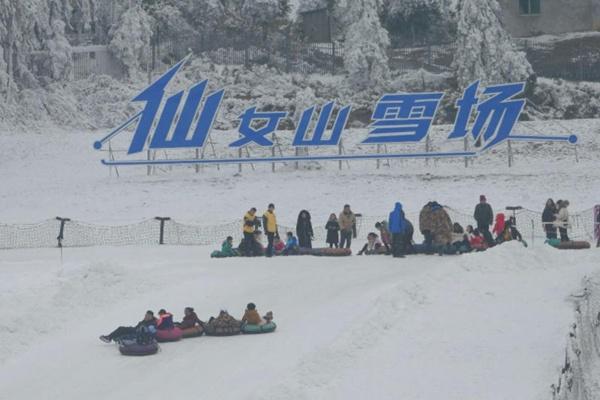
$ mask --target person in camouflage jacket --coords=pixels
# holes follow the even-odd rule
[[[420,212],[419,221],[419,227],[421,232],[425,238],[426,244],[430,245],[441,246],[447,245],[452,243],[452,221],[442,206],[436,202],[431,202],[426,204]]]

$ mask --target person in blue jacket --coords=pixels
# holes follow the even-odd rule
[[[283,251],[284,256],[285,255],[296,254],[298,253],[299,244],[298,246],[298,239],[294,236],[292,232],[288,232],[287,234],[287,238],[285,248]]]
[[[405,240],[404,235],[406,228],[406,221],[401,202],[397,202],[393,211],[389,215],[388,227],[390,232],[392,235],[392,255],[397,258],[404,257],[405,246],[404,241]]]

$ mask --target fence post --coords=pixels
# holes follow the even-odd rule
[[[531,242],[532,246],[534,245],[535,231],[535,223],[533,219],[531,219],[531,228],[532,226],[531,232],[532,230],[531,238]]]
[[[242,159],[242,150],[241,146],[238,150],[238,155],[239,159]],[[242,163],[239,163],[238,166],[238,172],[241,173],[242,171]]]
[[[164,229],[165,221],[168,221],[172,219],[169,217],[155,217],[156,220],[160,221],[160,230],[159,243],[160,245],[164,245]]]
[[[343,151],[343,144],[341,138],[338,147],[338,155],[342,155]],[[341,172],[342,169],[342,160],[339,160],[339,165],[338,167]]]
[[[66,222],[68,222],[72,220],[68,218],[66,218],[56,217],[56,220],[60,221],[60,225],[59,232],[57,237],[58,245],[59,248],[62,248],[62,242],[64,238],[64,230]]]
[[[272,158],[275,158],[275,148],[276,147],[272,146],[271,151]],[[272,162],[272,171],[274,174],[275,170],[275,162]]]
[[[513,158],[511,142],[510,140],[507,141],[508,149],[508,167],[511,168],[513,163]]]
[[[464,151],[467,152],[468,148],[467,136],[466,138],[465,136],[464,141]],[[468,157],[466,157],[464,158],[465,168],[468,168],[468,164],[469,160]]]
[[[195,154],[196,160],[200,159],[199,150],[197,147],[195,150]],[[199,174],[200,166],[197,162],[195,165],[195,172]]]
[[[332,41],[332,47],[331,45],[332,52],[332,56],[331,71],[332,75],[335,75],[335,49],[336,49],[335,45],[335,41]]]

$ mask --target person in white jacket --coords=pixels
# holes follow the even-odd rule
[[[557,202],[558,209],[558,213],[556,217],[556,224],[559,229],[561,242],[565,242],[570,240],[568,236],[569,220],[568,208],[569,204],[570,204],[568,200],[565,200]]]

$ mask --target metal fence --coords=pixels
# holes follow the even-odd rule
[[[583,292],[572,295],[569,299],[574,303],[575,315],[575,321],[572,325],[568,336],[564,362],[557,383],[552,385],[553,400],[590,400],[600,398],[600,380],[597,374],[600,363],[600,277],[597,273],[595,276],[583,278]]]
[[[343,69],[343,46],[336,42],[324,43],[307,43],[296,40],[288,35],[282,35],[272,38],[262,38],[239,36],[230,36],[219,33],[208,35],[188,36],[163,38],[159,33],[155,33],[152,42],[152,59],[151,64],[154,70],[159,62],[163,64],[170,65],[184,57],[191,52],[198,56],[204,57],[215,63],[225,65],[239,65],[248,68],[254,65],[266,65],[284,72],[294,72],[306,74],[315,73],[341,73]]]
[[[238,243],[241,239],[242,220],[216,225],[197,225],[184,223],[167,218],[158,217],[131,224],[115,226],[99,225],[58,217],[35,224],[0,224],[0,249],[105,246],[152,245],[182,245],[217,246],[228,236],[232,236]],[[544,235],[540,212],[529,210],[520,210],[516,212],[517,226],[524,238],[532,245],[543,243]],[[570,215],[571,227],[569,233],[573,240],[594,240],[594,218],[593,209]],[[365,239],[368,232],[375,231],[375,222],[387,220],[386,216],[359,215],[357,222],[357,234],[360,239]],[[464,226],[474,224],[472,214],[445,207],[453,222],[457,222]],[[322,224],[317,224],[313,227],[315,243],[325,244],[326,237],[325,220]],[[421,238],[418,232],[418,213],[408,213],[407,218],[415,223],[415,240],[420,242]],[[293,226],[279,225],[280,232],[295,231]]]

